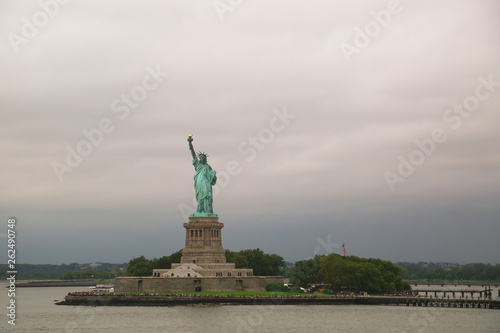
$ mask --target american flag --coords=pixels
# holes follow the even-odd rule
[[[345,242],[342,246],[342,250],[346,255],[348,252],[345,248]]]

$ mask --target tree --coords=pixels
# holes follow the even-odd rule
[[[152,268],[153,270],[152,262],[144,257],[145,256],[139,256],[141,257],[134,258],[130,260],[127,269],[127,276],[148,276],[152,275]]]
[[[81,270],[77,271],[72,271],[64,273],[59,279],[68,280],[91,279],[95,279],[99,278],[99,273],[96,272],[92,270]]]
[[[315,258],[296,262],[294,267],[291,270],[291,282],[304,287],[314,283],[323,282],[330,285],[331,290],[340,291],[344,287],[352,291],[358,291],[381,292],[392,293],[407,289],[408,285],[403,283],[401,269],[391,262],[372,258],[361,258],[354,256],[345,257],[333,253],[326,256],[316,256]]]
[[[126,271],[118,269],[117,268],[114,272],[113,270],[113,275],[114,277],[118,277],[125,276],[126,272]]]
[[[101,272],[97,273],[98,274],[93,276],[102,279],[113,279],[115,277],[114,273],[107,271],[103,271],[105,272]]]
[[[354,262],[350,262],[339,255],[332,253],[322,258],[320,262],[319,276],[321,280],[330,285],[333,290],[341,290],[341,287],[351,287],[351,276],[354,272],[353,267]]]
[[[266,286],[266,291],[273,292],[286,292],[290,291],[289,287],[282,284],[271,284]]]
[[[175,252],[168,256],[164,256],[159,258],[155,258],[150,261],[152,266],[152,269],[170,269],[173,262],[174,263],[179,263],[181,259],[182,253],[181,249],[180,251]]]
[[[225,250],[226,260],[231,263],[235,263],[235,267],[238,268],[249,268],[249,264],[247,256],[240,251],[241,252],[234,252],[229,250]]]
[[[228,262],[235,263],[235,268],[248,268],[253,269],[254,276],[277,276],[282,274],[285,266],[285,262],[283,258],[276,254],[267,254],[258,248],[256,249],[252,249],[242,250],[238,252],[233,252],[226,249],[226,258]]]
[[[323,256],[317,255],[315,257],[307,260],[297,261],[290,271],[290,282],[300,286],[306,288],[310,285],[319,281],[320,279],[318,274],[319,274],[320,261]]]
[[[265,265],[264,268],[265,275],[270,276],[279,276],[283,275],[284,271],[285,263],[284,259],[280,256],[276,254],[264,254]]]

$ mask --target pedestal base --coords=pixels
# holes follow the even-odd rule
[[[191,216],[189,217],[218,217],[218,214],[212,213],[194,213],[189,215]]]
[[[219,222],[217,216],[210,217],[206,216],[189,216],[189,223],[184,223],[184,228],[186,228],[186,238],[185,247],[182,251],[181,263],[193,263],[197,264],[202,263],[226,263],[225,251],[222,246],[221,237],[221,230],[225,224]]]

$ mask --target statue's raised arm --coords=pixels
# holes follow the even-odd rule
[[[192,140],[193,142],[192,134],[190,135],[189,136],[187,140],[189,143],[189,148],[191,152],[191,154],[193,158],[193,159],[197,159],[196,154],[193,147]]]

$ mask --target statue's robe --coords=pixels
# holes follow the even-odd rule
[[[216,174],[208,164],[202,164],[197,158],[193,158],[193,164],[195,168],[194,183],[195,192],[196,198],[198,205],[197,209],[197,213],[213,213],[212,203],[213,199],[212,192],[212,187],[216,182]]]

